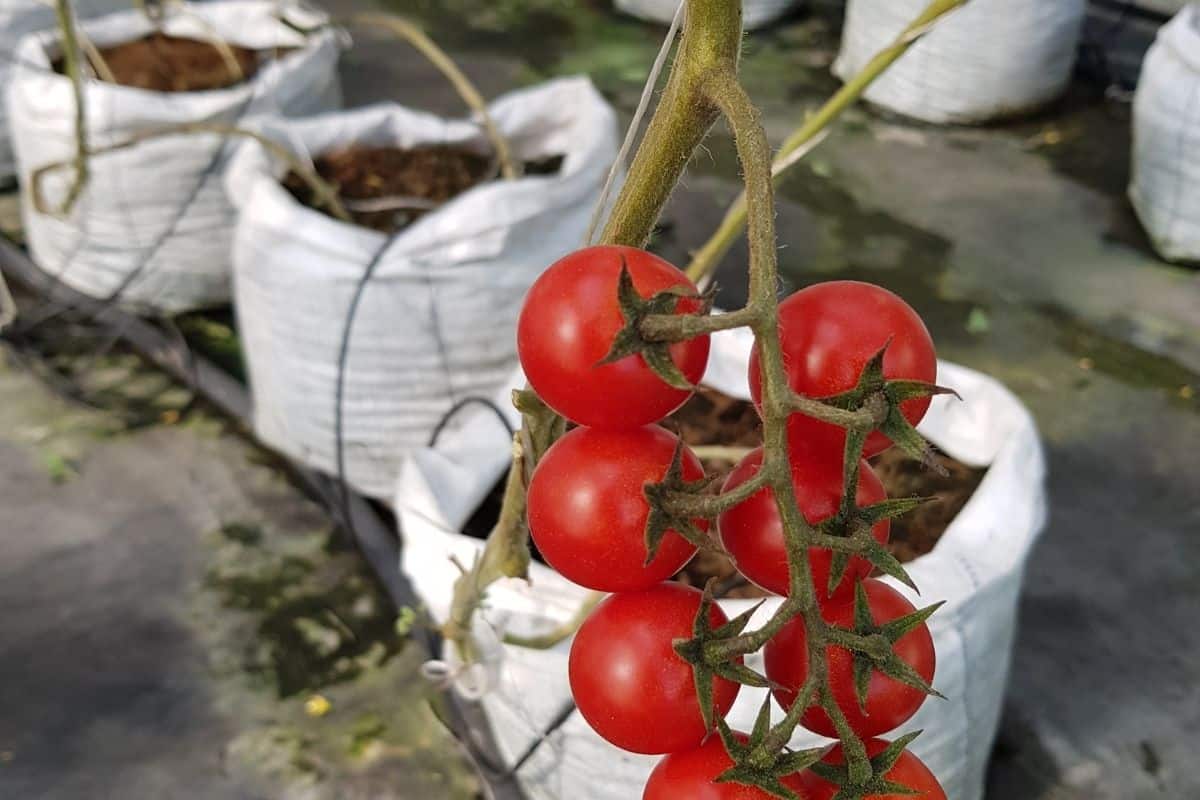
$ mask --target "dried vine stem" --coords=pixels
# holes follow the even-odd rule
[[[925,10],[903,31],[891,45],[879,53],[799,128],[787,138],[779,150],[774,163],[774,176],[777,181],[825,136],[833,122],[860,99],[865,92],[883,73],[936,25],[942,18],[966,4],[967,0],[932,0]],[[718,228],[710,238],[695,254],[686,271],[691,280],[698,282],[710,275],[745,227],[747,215],[746,194],[742,193],[731,205]]]
[[[72,85],[75,108],[75,124],[76,151],[73,160],[75,172],[61,207],[61,214],[66,215],[73,208],[89,178],[88,161],[88,140],[85,99],[79,46],[74,15],[69,0],[55,0],[56,19],[61,33],[64,63],[64,70]]]
[[[452,59],[417,26],[405,19],[387,14],[365,13],[351,17],[349,21],[370,27],[382,27],[408,42],[431,62],[449,81],[469,108],[479,116],[485,132],[496,154],[502,176],[506,179],[519,178],[519,171],[513,159],[507,142],[498,129],[488,111],[486,103],[480,93]]]
[[[43,182],[48,174],[73,166],[77,171],[71,189],[82,188],[78,170],[83,169],[86,182],[87,160],[91,157],[133,147],[144,142],[161,137],[192,134],[209,134],[247,138],[257,141],[274,156],[282,161],[305,182],[313,193],[317,204],[323,206],[337,219],[352,224],[353,220],[339,198],[336,188],[320,177],[309,163],[303,161],[281,144],[255,131],[219,123],[194,122],[143,131],[117,143],[93,149],[84,147],[74,159],[46,164],[33,171],[30,176],[30,190],[33,207],[39,213],[57,216],[67,216],[77,196],[68,195],[67,201],[57,207],[51,207],[45,200]]]

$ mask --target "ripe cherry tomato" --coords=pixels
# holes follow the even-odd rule
[[[518,324],[518,353],[527,378],[540,397],[559,414],[581,425],[612,429],[640,427],[666,417],[684,403],[691,393],[669,386],[648,367],[639,353],[609,364],[599,365],[609,352],[616,334],[625,324],[616,296],[622,263],[628,268],[636,290],[644,299],[672,287],[696,288],[680,270],[649,252],[630,247],[602,246],[580,250],[556,262],[535,281],[526,299]],[[707,335],[671,345],[671,358],[690,382],[697,385],[705,372],[709,351]],[[699,299],[683,298],[676,305],[676,314],[692,313],[700,309]]]
[[[655,424],[630,430],[614,431],[580,428],[570,431],[548,450],[534,471],[528,492],[527,518],[534,541],[546,561],[569,579],[586,587],[607,592],[647,589],[672,576],[690,560],[697,548],[672,531],[663,539],[654,560],[646,566],[645,528],[650,508],[643,492],[644,484],[660,482],[668,470],[679,439]],[[683,453],[683,476],[690,481],[704,477],[701,463],[688,448]],[[696,521],[701,528],[707,528],[707,521]]]
[[[884,775],[887,779],[914,790],[918,794],[870,794],[863,800],[947,800],[947,796],[937,779],[921,760],[909,751],[905,751],[893,767]],[[830,800],[838,793],[838,787],[807,770],[800,777],[801,796],[806,800]],[[888,742],[877,739],[865,741],[868,756],[873,758],[887,748]],[[842,745],[836,745],[824,759],[827,764],[840,765],[845,763]]]
[[[765,488],[721,516],[719,520],[720,538],[742,574],[764,589],[783,595],[789,594],[789,572],[782,526],[773,491]],[[843,486],[841,453],[793,441],[789,452],[793,484],[801,511],[810,524],[816,524],[834,516],[838,510]],[[862,461],[855,503],[866,506],[887,500],[885,489],[867,462]],[[826,598],[833,552],[823,548],[810,548],[809,556],[814,585],[819,598]],[[760,447],[747,455],[730,474],[723,487],[724,492],[731,491],[754,476],[761,467],[763,453]],[[873,566],[864,559],[855,556],[850,562],[832,597],[852,597],[853,585],[870,574]],[[884,520],[873,526],[872,533],[880,543],[887,543],[891,522]]]
[[[600,736],[624,750],[645,754],[662,754],[694,749],[707,736],[695,691],[692,667],[674,652],[673,640],[690,638],[702,598],[701,591],[675,583],[664,583],[644,591],[615,594],[602,601],[576,634],[569,657],[569,676],[572,693],[580,713]],[[718,677],[714,682],[714,715],[723,716],[731,708],[741,685]],[[714,603],[710,611],[709,623],[717,627],[728,619]]]
[[[642,800],[774,800],[774,796],[758,788],[730,782],[717,783],[713,780],[732,766],[733,762],[719,736],[713,735],[697,749],[674,753],[663,758],[654,769],[646,785]],[[802,788],[799,774],[783,778],[782,783],[795,790]],[[748,738],[745,734],[735,733],[736,738],[744,743]]]
[[[829,397],[853,389],[870,359],[891,340],[884,358],[883,371],[887,379],[907,379],[933,383],[936,378],[936,355],[929,332],[916,312],[895,294],[873,284],[851,281],[835,281],[813,285],[789,296],[779,305],[779,327],[788,382],[795,392],[813,398]],[[789,419],[789,429],[794,438],[830,441],[836,449],[844,449],[845,429],[796,413]],[[902,415],[914,425],[922,419],[930,404],[930,397],[910,399],[901,405]],[[761,380],[757,345],[751,353],[749,375],[754,402],[761,403]],[[879,431],[870,433],[863,454],[868,458],[888,448],[892,442]]]
[[[926,694],[873,669],[870,679],[865,714],[860,708],[854,685],[852,653],[842,647],[828,646],[826,652],[830,685],[836,701],[853,729],[859,736],[870,737],[891,731],[912,717],[925,700]],[[780,686],[773,692],[781,705],[789,709],[796,698],[796,692],[807,678],[808,666],[806,634],[802,619],[796,618],[786,624],[765,647],[766,675]],[[935,669],[935,654],[933,640],[926,624],[922,624],[895,642],[894,651],[927,682],[932,682]],[[863,582],[875,624],[886,623],[914,612],[916,608],[897,591],[883,582],[869,578]],[[854,603],[852,599],[846,602],[825,604],[822,608],[822,616],[830,625],[853,630]],[[823,709],[813,705],[802,717],[803,726],[821,735],[836,738],[836,731]]]

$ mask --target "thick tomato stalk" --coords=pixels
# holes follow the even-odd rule
[[[860,706],[854,679],[854,654],[841,646],[829,645],[826,649],[828,676],[834,698],[855,733],[863,737],[877,736],[895,729],[913,716],[927,697],[924,692],[873,669],[870,675],[865,708]],[[786,624],[765,647],[766,674],[776,685],[774,696],[785,709],[790,709],[796,698],[796,692],[807,679],[809,668],[806,627],[802,618],[797,617]],[[894,643],[893,651],[927,683],[933,680],[936,660],[932,636],[924,622]],[[896,590],[879,580],[869,578],[862,582],[874,624],[883,625],[915,612],[916,608]],[[821,615],[830,625],[847,630],[853,630],[855,619],[855,600],[825,604]],[[837,739],[837,731],[823,708],[813,705],[801,717],[802,726],[821,735]]]
[[[720,516],[718,525],[722,544],[733,558],[738,569],[746,578],[766,590],[782,595],[789,594],[789,567],[783,527],[773,491],[768,488],[762,490]],[[789,458],[793,485],[800,508],[809,524],[816,525],[836,515],[843,493],[842,455],[829,452],[826,448],[797,441],[791,444]],[[808,554],[814,589],[819,599],[852,597],[855,583],[870,574],[872,567],[867,560],[856,556],[850,560],[843,577],[833,592],[829,591],[832,556],[830,549],[813,547]],[[888,498],[883,485],[868,464],[862,461],[855,502],[860,507],[882,502]],[[761,469],[763,452],[760,447],[747,455],[727,477],[722,491],[729,492],[751,479]],[[872,535],[882,544],[889,540],[890,522],[883,519],[872,527]]]
[[[653,372],[639,353],[611,363],[603,363],[625,322],[618,300],[618,285],[623,267],[627,269],[638,294],[647,299],[665,290],[682,289],[690,296],[681,296],[674,309],[677,314],[695,313],[703,307],[694,286],[681,271],[657,256],[634,247],[600,246],[577,251],[556,262],[535,281],[527,296],[517,326],[518,355],[528,381],[543,401],[560,415],[580,425],[610,429],[635,428],[661,420],[679,408],[690,397],[690,391],[672,387]],[[709,337],[702,336],[670,345],[670,356],[686,380],[695,386],[704,375],[709,355]]]
[[[898,296],[876,285],[853,281],[835,281],[816,284],[792,294],[779,305],[779,328],[788,382],[793,391],[810,398],[828,398],[855,389],[867,363],[886,345],[882,371],[886,380],[914,380],[932,384],[936,379],[937,364],[933,342],[920,316]],[[840,453],[845,444],[845,429],[796,412],[788,419],[791,438],[824,444]],[[923,418],[930,404],[930,397],[917,397],[899,404],[904,418],[915,425]],[[750,357],[749,378],[753,400],[760,405],[762,390],[758,348],[756,344]],[[868,458],[890,447],[891,441],[878,430],[868,436],[863,455]]]
[[[648,590],[615,594],[603,600],[578,630],[569,655],[569,676],[572,693],[581,715],[602,738],[623,749],[640,754],[674,753],[698,747],[708,735],[697,698],[691,666],[676,654],[673,645],[676,640],[690,638],[701,604],[702,592],[678,583],[664,583]],[[741,685],[718,677],[713,680],[713,713],[722,716],[730,710]],[[716,604],[710,606],[709,623],[717,627],[728,620]]]

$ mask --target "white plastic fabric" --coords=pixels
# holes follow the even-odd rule
[[[586,78],[570,78],[507,94],[489,107],[492,118],[520,161],[565,155],[558,174],[492,181],[473,188],[426,215],[391,239],[379,232],[347,224],[299,204],[278,182],[284,170],[258,143],[249,143],[234,156],[226,183],[241,212],[234,247],[236,305],[253,398],[256,432],[266,443],[326,473],[336,473],[335,411],[338,364],[351,304],[366,270],[374,269],[361,294],[347,348],[343,403],[345,474],[351,485],[372,496],[391,497],[404,453],[426,444],[436,425],[456,402],[472,397],[490,397],[516,364],[514,329],[521,302],[533,280],[551,263],[581,245],[591,212],[617,148],[616,114]],[[310,156],[352,143],[406,146],[452,142],[490,150],[478,123],[467,120],[450,120],[388,104],[298,121],[265,123],[263,133]]]
[[[7,85],[19,40],[27,34],[52,27],[55,23],[55,14],[52,2],[45,0],[0,0],[0,86]],[[0,101],[0,181],[15,177],[16,171],[8,129],[7,116]],[[83,18],[129,6],[127,0],[77,0],[72,4],[78,16]]]
[[[981,800],[986,766],[1002,705],[1015,630],[1016,608],[1027,557],[1045,522],[1044,458],[1033,419],[1017,398],[993,379],[965,367],[940,362],[938,382],[958,389],[964,401],[938,396],[920,428],[936,445],[967,464],[990,467],[983,481],[932,552],[907,565],[922,595],[888,580],[917,604],[947,601],[930,622],[938,657],[934,686],[950,699],[929,699],[902,731],[925,729],[912,749],[929,765],[953,800]],[[586,592],[549,569],[534,564],[530,585],[514,579],[491,587],[478,629],[486,654],[483,667],[463,672],[458,685],[465,694],[478,694],[507,764],[521,756],[569,705],[567,670],[568,641],[548,651],[527,650],[498,643],[499,633],[538,634],[554,628],[573,616]],[[455,533],[508,465],[508,437],[494,418],[479,413],[434,449],[416,450],[403,465],[395,502],[403,538],[402,567],[436,620],[446,619],[457,569],[449,558],[469,565],[482,543]],[[598,738],[575,712],[535,752],[518,774],[532,800],[584,797],[594,800],[627,800],[638,796],[656,759],[621,752]],[[747,398],[746,369],[751,340],[745,330],[716,334],[706,383],[734,397]],[[734,729],[750,729],[764,692],[744,687],[729,717]],[[751,601],[722,601],[730,616],[749,608]],[[764,622],[780,600],[766,603],[752,624]],[[794,746],[813,746],[821,740],[807,733],[794,740]],[[747,661],[761,671],[761,655]],[[509,380],[515,386],[524,382],[519,373]]]
[[[977,123],[1028,112],[1056,98],[1066,88],[1071,75],[1086,13],[1086,0],[973,0],[937,23],[935,29],[918,42],[867,90],[865,97],[870,102],[897,113],[933,123]],[[836,75],[846,81],[854,76],[880,51],[892,44],[903,30],[926,8],[929,0],[848,0],[841,50],[833,68]]]
[[[743,25],[746,30],[752,30],[766,26],[800,4],[798,0],[743,0]],[[615,0],[615,5],[618,10],[641,19],[667,24],[671,22],[678,6],[683,0]]]
[[[1167,260],[1200,261],[1200,4],[1191,4],[1160,31],[1144,62],[1134,103],[1132,179],[1130,187],[1131,200],[1157,251]]]
[[[90,159],[91,178],[68,219],[39,214],[32,206],[28,176],[40,166],[73,158],[75,146],[73,93],[69,79],[50,68],[60,47],[56,29],[24,37],[6,94],[11,129],[21,178],[25,234],[35,262],[46,272],[85,294],[105,299],[119,293],[119,301],[129,307],[170,313],[229,301],[229,253],[235,212],[224,194],[220,174],[236,141],[212,134],[191,134],[159,138]],[[323,15],[262,0],[230,0],[179,7],[168,5],[163,27],[167,34],[200,39],[220,38],[231,44],[255,49],[294,48],[261,68],[250,81],[221,91],[161,93],[95,81],[87,81],[85,101],[90,144],[94,149],[126,140],[133,134],[194,121],[244,126],[246,120],[265,113],[299,115],[337,108],[341,103],[337,74],[338,34],[329,27],[307,37],[277,18],[281,13],[305,29],[327,21]],[[154,30],[142,11],[132,10],[105,16],[80,26],[99,47],[135,40]],[[43,192],[52,207],[65,196],[73,172],[67,168],[47,177]]]

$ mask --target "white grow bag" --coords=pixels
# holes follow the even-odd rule
[[[779,18],[799,4],[798,0],[743,0],[743,25],[746,30],[753,30],[767,25]],[[687,0],[615,0],[615,5],[618,10],[641,19],[667,24],[672,21],[680,3]]]
[[[1192,4],[1179,13],[1158,35],[1144,62],[1134,102],[1133,165],[1130,197],[1157,251],[1167,260],[1200,261],[1200,103],[1196,100],[1200,92],[1200,5]]]
[[[866,90],[867,101],[897,113],[933,123],[976,123],[1028,112],[1056,98],[1066,88],[1071,75],[1086,13],[1086,0],[973,0],[937,23],[935,28]],[[841,50],[833,68],[836,75],[845,81],[854,76],[879,52],[891,44],[928,4],[928,0],[848,0]]]
[[[41,0],[0,0],[0,86],[6,85],[10,79],[12,65],[16,57],[16,48],[21,38],[30,33],[52,27],[55,23],[55,13],[52,3]],[[9,136],[7,119],[2,102],[0,102],[0,181],[16,176],[16,168]],[[84,17],[128,7],[128,0],[77,0],[71,4],[79,16]]]
[[[159,138],[90,159],[91,178],[68,219],[39,213],[33,208],[29,175],[40,167],[74,157],[74,105],[71,82],[50,67],[60,48],[56,29],[22,39],[6,100],[20,174],[26,238],[35,262],[46,272],[79,291],[103,299],[117,294],[124,305],[170,313],[229,301],[229,252],[235,213],[224,193],[220,173],[237,140],[211,134],[192,134]],[[85,83],[85,100],[90,146],[97,148],[127,140],[133,134],[194,121],[242,126],[246,120],[262,113],[304,115],[339,107],[340,91],[337,74],[338,34],[327,27],[308,37],[281,21],[280,14],[306,29],[326,22],[324,15],[256,0],[232,0],[168,9],[162,28],[167,34],[204,40],[215,37],[250,49],[293,48],[290,52],[264,65],[250,81],[219,91],[160,93],[95,81]],[[80,26],[99,47],[131,41],[153,32],[143,12],[134,10],[109,15]],[[43,189],[49,205],[58,206],[74,173],[66,168],[46,176]]]
[[[490,115],[520,161],[565,155],[559,173],[476,185],[392,237],[342,222],[299,204],[279,183],[286,166],[275,162],[260,144],[250,141],[235,155],[227,177],[228,189],[241,211],[234,244],[235,298],[253,398],[256,432],[263,441],[321,471],[336,473],[336,390],[340,353],[351,305],[367,269],[372,269],[355,313],[346,357],[342,408],[345,472],[348,482],[370,496],[390,497],[406,450],[426,444],[433,429],[457,401],[474,396],[490,397],[509,375],[516,361],[514,332],[520,303],[534,279],[551,263],[579,246],[617,146],[616,114],[586,78],[571,78],[508,94],[490,106]],[[388,104],[296,121],[272,121],[261,126],[266,136],[313,155],[351,143],[406,146],[434,143],[472,144],[487,152],[487,141],[476,121],[446,119]]]
[[[933,685],[950,699],[929,699],[902,731],[925,729],[912,749],[931,767],[953,800],[979,800],[1005,690],[1025,561],[1045,521],[1044,459],[1034,421],[1018,399],[991,377],[942,361],[937,379],[962,393],[963,402],[938,396],[921,426],[922,432],[954,458],[989,469],[978,489],[933,550],[907,567],[922,592],[919,597],[890,579],[886,579],[919,605],[947,601],[930,622],[939,658]],[[484,622],[477,626],[486,654],[484,664],[460,677],[460,690],[479,695],[504,759],[512,764],[550,727],[570,701],[567,673],[568,641],[546,652],[498,644],[497,633],[539,634],[558,626],[576,613],[585,591],[535,563],[529,585],[513,579],[489,589]],[[436,620],[446,618],[457,571],[450,558],[469,565],[482,543],[456,533],[507,466],[509,438],[494,418],[480,413],[434,448],[417,451],[405,462],[395,500],[404,540],[401,565]],[[656,759],[621,752],[596,736],[576,712],[536,750],[518,774],[531,800],[586,797],[590,800],[628,800],[639,796]],[[706,383],[734,397],[747,398],[746,367],[751,340],[745,330],[716,334]],[[743,687],[729,718],[734,729],[750,729],[764,692]],[[751,607],[751,600],[721,601],[729,616]],[[752,624],[764,622],[780,600],[766,603]],[[811,747],[821,740],[805,732],[792,744]],[[747,661],[761,672],[761,654]]]

